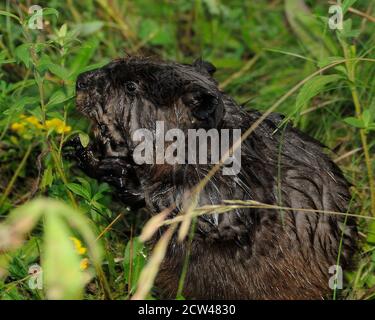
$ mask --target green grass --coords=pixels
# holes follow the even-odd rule
[[[375,4],[367,0],[344,1],[345,15],[344,31],[336,32],[327,27],[328,7],[325,1],[276,0],[272,1],[208,0],[184,1],[131,1],[107,0],[64,1],[52,0],[38,2],[44,9],[44,30],[29,29],[28,1],[21,1],[19,6],[8,0],[0,3],[0,299],[43,299],[47,298],[128,299],[135,293],[141,272],[147,262],[153,259],[138,237],[147,215],[136,214],[111,198],[111,188],[86,177],[62,156],[62,143],[72,135],[81,133],[81,140],[88,140],[89,124],[75,109],[74,96],[75,77],[81,72],[98,67],[115,58],[139,54],[186,62],[202,57],[214,63],[218,69],[216,76],[222,87],[240,103],[248,102],[246,106],[264,111],[273,109],[286,115],[296,126],[321,141],[332,150],[331,154],[352,184],[353,202],[349,212],[364,217],[358,219],[361,238],[357,269],[346,274],[347,287],[338,295],[343,298],[370,299],[375,297],[375,222],[370,218],[375,216],[375,13]],[[44,290],[30,290],[28,269],[34,262],[42,265],[45,278]],[[87,252],[79,256],[70,240],[72,236],[80,239]],[[88,258],[91,264],[84,272],[78,268],[83,258]]]

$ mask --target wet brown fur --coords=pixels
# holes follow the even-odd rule
[[[338,215],[306,212],[297,209],[309,209],[346,212],[350,198],[349,185],[338,168],[323,151],[323,147],[316,141],[289,125],[280,129],[283,117],[272,113],[242,144],[242,170],[237,176],[223,176],[219,171],[200,194],[199,205],[220,203],[226,199],[250,199],[269,204],[279,204],[296,209],[286,211],[259,209],[240,209],[219,215],[204,215],[197,222],[183,294],[185,298],[214,299],[324,299],[333,291],[327,286],[331,275],[328,268],[337,263],[341,238],[342,245],[339,263],[345,270],[349,267],[355,250],[356,226],[353,219]],[[259,112],[242,110],[231,97],[220,91],[212,75],[216,69],[210,64],[200,60],[191,65],[140,58],[129,58],[115,61],[105,67],[81,75],[77,81],[77,105],[79,110],[94,121],[95,141],[87,150],[77,145],[77,156],[83,169],[90,175],[115,186],[124,202],[136,206],[146,206],[152,215],[176,203],[175,215],[182,208],[190,191],[210,171],[211,165],[136,165],[132,160],[132,152],[136,146],[131,139],[132,133],[139,128],[154,129],[156,120],[164,120],[169,128],[187,129],[192,128],[240,128],[243,132],[262,116]],[[155,283],[164,298],[175,298],[178,284],[187,250],[186,242],[179,243],[174,235]],[[129,90],[133,84],[136,88],[134,92]]]

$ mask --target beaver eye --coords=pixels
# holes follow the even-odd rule
[[[135,83],[131,81],[127,82],[125,86],[126,86],[126,90],[130,93],[134,93],[136,91],[137,87],[136,83]]]

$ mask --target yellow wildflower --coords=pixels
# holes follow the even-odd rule
[[[17,132],[17,133],[21,133],[25,131],[25,127],[24,123],[20,123],[16,122],[11,125],[11,130]]]
[[[70,237],[70,238],[74,244],[76,251],[79,255],[81,255],[85,254],[87,250],[86,248],[82,246],[82,244],[80,240],[74,237]]]
[[[80,264],[80,268],[81,270],[85,270],[87,269],[89,265],[89,261],[88,258],[85,258],[81,260]]]
[[[39,121],[37,117],[33,116],[30,116],[25,118],[25,121],[31,124],[37,128],[42,130],[43,126]]]
[[[47,129],[54,128],[60,125],[61,125],[61,120],[57,118],[54,118],[50,120],[46,120],[46,127]]]
[[[52,118],[54,119],[48,120],[46,122],[46,128],[47,130],[54,129],[60,134],[65,133],[67,133],[71,131],[71,127],[70,126],[66,126],[64,122],[57,118]]]
[[[57,128],[57,132],[60,134],[65,133],[67,133],[71,131],[71,127],[69,126],[64,125],[62,126],[61,126]]]
[[[37,117],[33,116],[27,116],[23,114],[20,117],[20,122],[16,122],[11,125],[11,130],[19,134],[20,135],[26,132],[32,132],[34,135],[27,134],[29,135],[22,135],[23,138],[27,139],[31,139],[35,135],[35,131],[31,131],[26,129],[34,129],[34,128],[42,130],[48,130],[55,131],[59,134],[68,133],[73,129],[71,127],[66,125],[63,121],[57,118],[52,118],[51,120],[47,120],[44,125],[39,121]]]

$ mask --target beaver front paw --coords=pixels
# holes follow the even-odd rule
[[[89,176],[97,179],[100,175],[98,169],[100,164],[100,160],[95,156],[91,146],[84,147],[81,142],[79,136],[75,136],[64,144],[64,157],[76,161],[79,168],[83,170]]]

